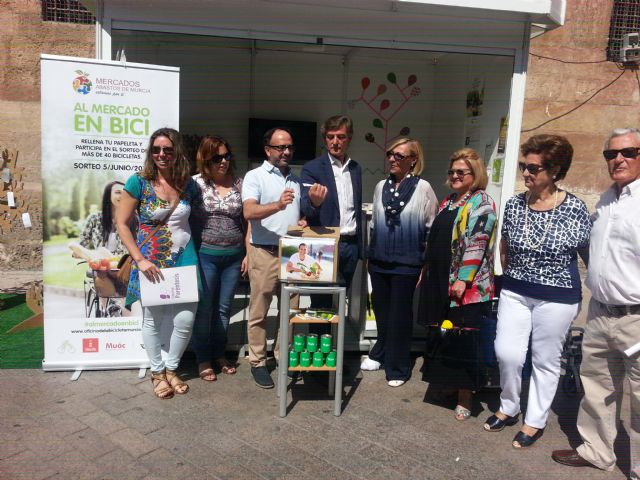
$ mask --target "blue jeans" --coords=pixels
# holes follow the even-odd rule
[[[229,323],[231,306],[236,288],[240,278],[242,260],[245,253],[239,253],[231,255],[210,255],[200,252],[199,256],[202,284],[202,291],[194,326],[192,340],[192,346],[198,363],[203,363],[224,357],[227,340],[227,331]]]

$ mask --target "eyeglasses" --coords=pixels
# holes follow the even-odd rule
[[[268,148],[271,148],[276,150],[282,153],[287,149],[292,152],[295,151],[295,147],[292,143],[288,145],[267,145]]]
[[[210,158],[213,163],[219,163],[223,161],[221,160],[227,160],[225,161],[230,162],[232,160],[233,156],[229,151],[228,153],[221,155],[214,155]]]
[[[547,167],[541,165],[531,164],[526,164],[523,162],[519,162],[518,165],[519,170],[524,173],[525,170],[529,172],[530,174],[535,175],[541,171],[546,169]]]
[[[348,137],[348,135],[344,134],[325,134],[325,138],[328,140],[332,140],[335,138],[336,138],[341,141],[343,141],[347,139]]]
[[[468,170],[457,169],[453,170],[454,169],[450,169],[446,172],[449,176],[453,176],[464,177],[464,176],[472,174],[472,171]]]
[[[386,152],[386,158],[394,157],[393,158],[394,160],[399,162],[404,160],[408,158],[410,158],[416,156],[412,154],[408,155],[403,155],[397,152],[394,152],[390,150]]]
[[[614,149],[604,150],[603,155],[606,160],[611,160],[616,159],[619,153],[625,158],[634,158],[638,156],[640,152],[640,147],[628,147],[618,150]]]
[[[152,154],[157,155],[161,154],[163,151],[165,155],[172,155],[176,152],[175,151],[174,147],[154,146],[152,146],[151,149]]]

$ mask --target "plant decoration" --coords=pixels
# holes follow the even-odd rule
[[[377,87],[373,96],[367,99],[365,95],[371,85],[371,79],[365,76],[360,80],[361,88],[361,93],[359,97],[349,103],[349,108],[354,108],[358,102],[364,103],[375,115],[371,125],[375,128],[382,130],[383,138],[381,142],[377,141],[375,135],[371,132],[367,132],[364,137],[367,142],[374,144],[384,153],[386,146],[391,138],[399,136],[408,136],[411,130],[408,126],[402,126],[397,135],[389,135],[390,124],[393,119],[407,104],[413,97],[417,97],[421,92],[420,87],[416,86],[417,79],[417,75],[412,74],[407,77],[406,85],[402,87],[398,84],[398,80],[395,72],[389,72],[386,77],[387,82],[396,89],[400,95],[400,99],[394,109],[390,109],[393,103],[388,98],[388,86],[384,83],[380,83]],[[387,172],[387,165],[384,161],[384,171]],[[376,103],[380,97],[382,97],[378,103]]]

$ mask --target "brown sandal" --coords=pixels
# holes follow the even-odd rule
[[[203,381],[212,382],[216,381],[217,377],[210,363],[206,362],[198,365],[199,371],[199,376]]]
[[[166,378],[176,394],[186,394],[189,390],[189,386],[181,380],[176,371],[174,371],[167,369],[166,372]]]
[[[171,399],[174,395],[174,390],[171,385],[166,375],[165,371],[157,372],[158,373],[151,372],[151,380],[153,387],[153,391],[156,397],[162,399]]]
[[[237,371],[236,367],[230,363],[229,362],[226,358],[221,358],[216,360],[216,362],[222,373],[226,374],[227,375],[235,375]]]

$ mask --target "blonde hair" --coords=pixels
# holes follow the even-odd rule
[[[454,162],[459,160],[463,160],[471,171],[474,179],[470,189],[472,191],[481,189],[484,190],[488,183],[488,177],[485,165],[482,159],[474,149],[467,147],[454,151],[450,158],[449,167],[450,169]],[[451,183],[450,178],[447,178],[446,185],[451,189]]]
[[[409,148],[410,155],[414,156],[416,157],[416,161],[413,165],[410,171],[413,175],[419,175],[422,173],[424,166],[424,152],[422,146],[419,141],[408,137],[400,137],[389,144],[387,151],[391,151],[395,148],[400,145],[406,144]]]

